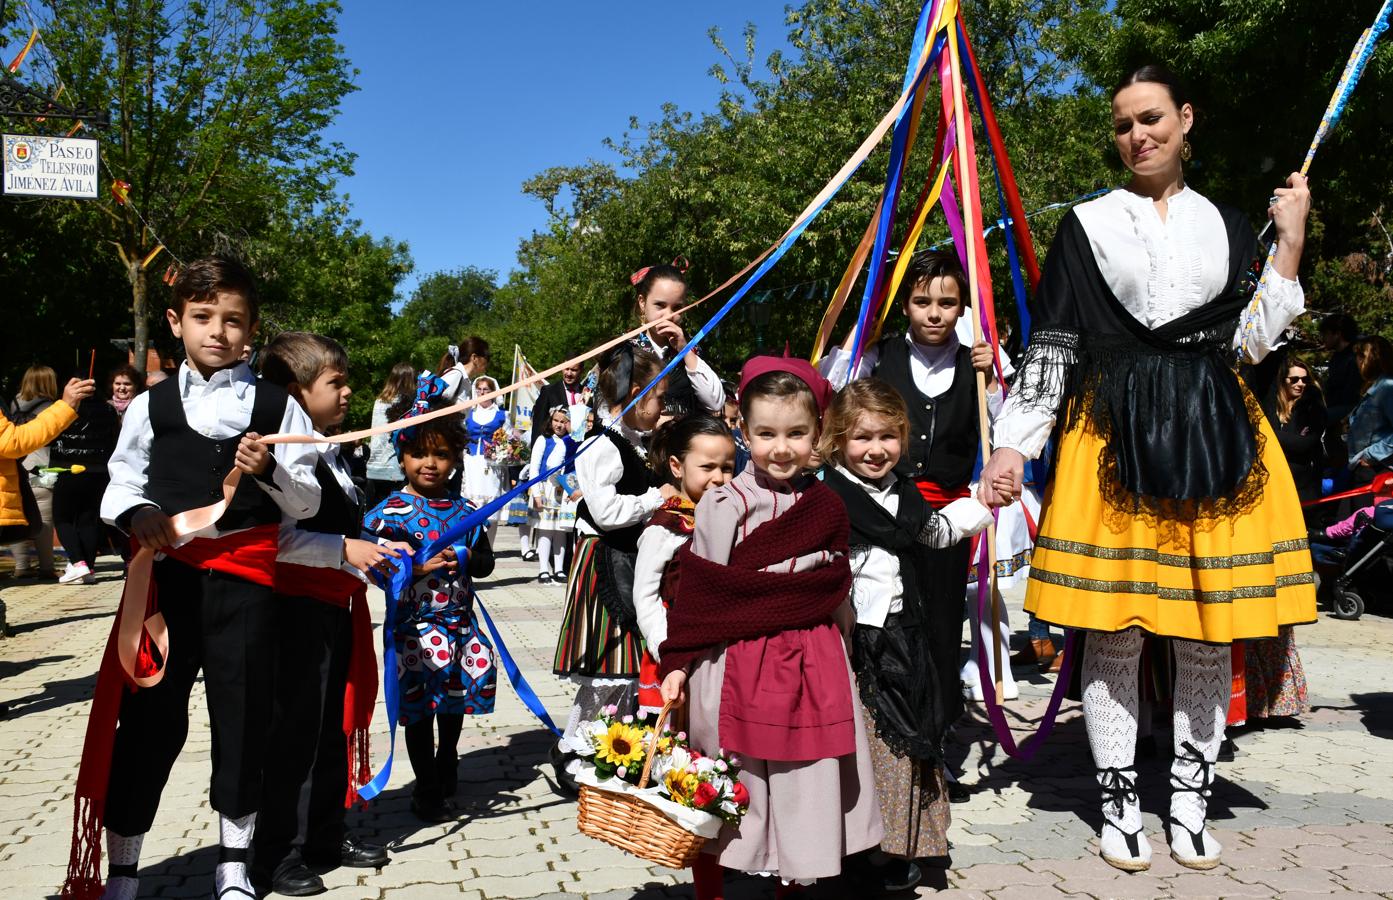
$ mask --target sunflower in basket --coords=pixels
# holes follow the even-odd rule
[[[643,729],[635,725],[622,722],[613,722],[608,729],[597,737],[595,760],[597,774],[603,777],[611,777],[616,774],[627,780],[631,772],[637,778],[637,764],[642,762],[645,754],[645,734]]]

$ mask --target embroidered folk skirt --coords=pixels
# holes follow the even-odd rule
[[[599,553],[604,552],[599,539],[591,535],[581,535],[575,550],[567,587],[566,604],[554,660],[554,673],[558,675],[611,678],[631,678],[638,677],[642,652],[642,639],[636,628],[627,630],[615,619],[601,598]]]
[[[1113,632],[1136,626],[1155,635],[1223,644],[1246,638],[1276,637],[1281,626],[1316,621],[1315,585],[1302,512],[1290,471],[1271,427],[1261,418],[1262,459],[1269,477],[1257,505],[1238,515],[1179,521],[1130,514],[1107,503],[1099,486],[1104,441],[1084,423],[1069,429],[1060,441],[1056,471],[1047,492],[1027,589],[1025,608],[1043,621],[1066,627]]]

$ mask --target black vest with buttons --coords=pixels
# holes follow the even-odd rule
[[[320,489],[321,500],[318,512],[314,516],[297,521],[298,530],[326,534],[333,534],[356,537],[361,533],[363,512],[356,487],[350,497],[334,473],[333,468],[322,454],[316,464],[315,473]]]
[[[224,439],[215,439],[199,434],[190,427],[184,412],[179,387],[180,377],[176,376],[159,383],[149,391],[149,414],[153,437],[147,471],[146,497],[168,515],[210,505],[222,498],[222,482],[234,464],[236,449],[244,432]],[[215,524],[221,532],[280,522],[280,508],[250,475],[241,479],[228,508]],[[263,434],[274,434],[279,430],[289,398],[283,388],[258,380],[255,390],[252,412],[247,430]]]
[[[881,339],[879,359],[874,374],[897,390],[907,404],[910,427],[909,444],[895,470],[898,476],[915,480],[929,480],[950,491],[969,484],[979,452],[980,432],[975,392],[975,373],[972,367],[970,349],[960,345],[957,355],[954,379],[950,389],[938,397],[928,398],[916,387],[910,366],[910,345],[902,333]]]

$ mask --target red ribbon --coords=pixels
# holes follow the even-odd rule
[[[646,266],[629,275],[631,284],[637,286],[655,266]],[[672,260],[671,265],[684,274],[690,269],[690,263],[685,256],[680,255]]]

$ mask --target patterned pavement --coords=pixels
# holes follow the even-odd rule
[[[1315,708],[1298,726],[1241,735],[1237,761],[1221,765],[1211,809],[1217,835],[1226,847],[1223,866],[1203,875],[1180,868],[1166,854],[1158,815],[1166,809],[1165,758],[1141,762],[1141,787],[1148,831],[1158,852],[1151,872],[1126,876],[1096,857],[1097,812],[1087,745],[1077,704],[1066,703],[1056,732],[1032,762],[1011,761],[998,749],[981,714],[959,727],[956,745],[973,798],[953,808],[951,867],[929,870],[919,896],[1014,898],[1085,897],[1266,897],[1322,894],[1393,897],[1393,620],[1372,615],[1353,623],[1326,619],[1297,633]],[[574,803],[552,792],[546,733],[504,686],[494,715],[467,721],[461,743],[460,821],[445,826],[422,826],[409,811],[410,770],[402,750],[389,788],[371,809],[350,814],[350,824],[362,838],[388,845],[393,861],[381,870],[336,870],[325,875],[331,900],[385,900],[389,898],[659,898],[692,896],[687,873],[655,867],[576,833]],[[116,559],[104,559],[93,587],[0,581],[11,636],[0,642],[0,700],[11,705],[0,734],[0,897],[50,898],[62,881],[71,829],[71,796],[95,673],[121,587]],[[209,736],[200,687],[188,742],[171,780],[142,859],[142,897],[208,897],[216,854],[217,821],[206,800]],[[504,529],[500,542],[507,552],[482,596],[554,718],[565,716],[571,692],[549,673],[563,589],[535,584],[532,566],[518,560],[513,530]],[[1008,704],[1008,718],[1023,736],[1042,713],[1053,680],[1035,676],[1022,682],[1022,699]],[[731,878],[728,898],[772,897],[768,881]],[[812,900],[863,896],[854,885],[833,881],[808,892]],[[375,739],[375,760],[380,762],[386,741]]]

